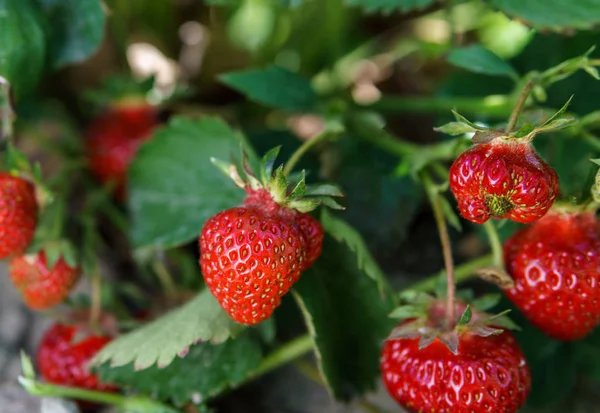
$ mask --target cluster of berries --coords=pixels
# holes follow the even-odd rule
[[[558,340],[574,340],[583,338],[600,323],[600,227],[594,212],[582,208],[553,205],[560,192],[557,173],[537,154],[529,141],[510,137],[499,137],[487,142],[476,144],[457,158],[450,169],[450,188],[456,199],[462,216],[473,223],[482,224],[491,218],[506,219],[530,225],[519,230],[504,243],[505,268],[515,283],[503,291],[522,312],[529,321],[547,335]],[[428,309],[423,321],[414,328],[405,327],[415,320],[405,321],[385,343],[381,359],[382,378],[390,394],[403,406],[414,412],[493,412],[514,413],[523,405],[530,390],[531,378],[527,363],[519,346],[511,333],[494,324],[493,317],[488,320],[488,328],[456,328],[458,336],[455,343],[442,335],[438,339],[425,337],[433,330],[448,331],[446,321],[434,303]],[[472,318],[483,317],[474,313]]]
[[[49,266],[44,248],[34,253],[27,252],[35,236],[39,211],[35,185],[23,177],[4,172],[0,176],[0,260],[9,259],[9,277],[22,296],[25,304],[33,310],[47,310],[60,304],[66,299],[80,278],[81,270],[78,266],[72,268],[61,256],[53,266]],[[92,122],[87,131],[86,147],[90,171],[103,183],[116,185],[115,194],[117,200],[123,201],[126,195],[126,179],[127,169],[135,155],[140,144],[150,137],[153,130],[159,123],[157,108],[144,104],[113,107]],[[87,365],[90,359],[112,339],[108,334],[93,332],[83,323],[55,323],[42,337],[37,356],[38,367],[43,377],[51,383],[104,391],[116,390],[115,387],[99,382],[96,376],[90,372]]]

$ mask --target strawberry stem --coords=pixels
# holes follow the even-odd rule
[[[92,274],[91,279],[91,301],[90,320],[90,324],[91,328],[95,331],[100,328],[100,320],[102,308],[102,293],[101,276],[97,266],[96,266]]]
[[[503,249],[502,242],[499,235],[496,227],[492,221],[488,220],[483,225],[492,251],[493,261],[493,265],[500,269],[504,269]]]
[[[149,413],[153,412],[172,413],[179,413],[180,411],[144,396],[124,396],[119,394],[94,391],[80,388],[63,386],[37,382],[35,379],[21,376],[17,379],[28,393],[35,396],[46,397],[55,397],[81,400],[96,403],[106,404],[122,408],[123,410],[138,413]]]
[[[454,327],[456,323],[456,308],[455,304],[456,296],[456,288],[454,276],[454,266],[450,239],[441,201],[439,191],[427,173],[422,173],[422,180],[425,186],[426,190],[434,215],[439,234],[442,247],[447,279],[446,323],[449,329]]]
[[[170,303],[175,303],[177,298],[177,288],[170,273],[166,267],[161,257],[157,257],[153,260],[152,265],[153,269],[156,274],[159,281],[161,285],[165,292],[167,299]]]
[[[336,129],[328,128],[323,131],[317,135],[306,141],[294,152],[284,167],[283,172],[285,176],[288,176],[296,165],[307,151],[318,145],[318,144],[338,136],[344,131],[340,128]]]
[[[11,100],[11,90],[10,85],[6,79],[0,76],[0,143],[5,139],[10,143],[13,135],[13,128],[14,112]]]
[[[279,367],[288,363],[304,355],[314,347],[314,342],[311,336],[307,334],[297,338],[280,347],[265,358],[264,358],[259,366],[251,375],[254,378],[272,371]]]
[[[531,91],[534,85],[533,80],[530,80],[525,86],[523,90],[520,95],[516,105],[513,110],[508,122],[505,132],[508,133],[512,132],[516,125],[518,121],[519,116],[525,105]]]

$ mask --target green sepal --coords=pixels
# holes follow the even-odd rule
[[[292,191],[288,196],[289,199],[299,199],[305,196],[307,192],[307,188],[305,180],[305,173],[304,169],[301,173],[301,178]]]
[[[261,178],[262,182],[267,182],[273,174],[273,169],[276,159],[280,152],[281,145],[273,148],[268,151],[261,160]]]
[[[458,325],[467,325],[471,320],[473,315],[470,304],[469,306],[468,304],[467,306],[460,318]]]

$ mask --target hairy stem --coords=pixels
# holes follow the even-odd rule
[[[5,140],[10,141],[12,139],[13,129],[14,112],[11,100],[11,90],[10,85],[6,79],[0,76],[0,143]]]
[[[337,136],[341,133],[341,130],[332,130],[326,129],[319,134],[304,142],[292,155],[288,161],[285,165],[283,171],[285,175],[289,175],[289,174],[300,160],[305,153],[319,144],[323,142],[333,138]]]
[[[90,321],[90,325],[93,330],[100,329],[100,320],[102,308],[102,283],[101,276],[99,270],[96,266],[91,276],[91,298]]]
[[[125,397],[119,394],[107,393],[72,387],[61,386],[36,382],[34,379],[22,377],[19,377],[18,381],[30,394],[42,397],[56,397],[83,400],[91,402],[113,405],[119,407],[123,406],[125,401]]]
[[[504,266],[503,251],[502,243],[500,238],[496,227],[492,221],[488,219],[483,225],[486,232],[489,243],[492,251],[493,261],[493,265],[503,270]]]
[[[488,266],[493,260],[491,255],[486,255],[458,266],[455,268],[454,273],[455,282],[458,283],[465,281],[473,277],[475,270]],[[446,274],[445,270],[413,285],[411,288],[417,291],[421,291],[426,292],[435,290],[437,281],[440,277]]]
[[[376,120],[370,117],[363,116],[347,118],[346,122],[349,129],[360,138],[389,153],[399,157],[403,157],[415,153],[417,150],[422,149],[419,145],[399,139],[382,128]]]
[[[600,138],[587,131],[583,131],[580,136],[582,140],[586,143],[591,147],[597,151],[600,151]]]
[[[302,356],[309,352],[314,346],[312,337],[307,334],[290,341],[273,352],[263,360],[258,368],[253,372],[252,377],[256,377],[265,374],[274,370],[277,368]]]
[[[155,257],[152,263],[153,269],[166,295],[167,299],[170,303],[175,303],[177,296],[177,288],[170,273],[166,267],[164,263],[160,257]]]
[[[453,109],[464,115],[483,115],[500,118],[508,116],[511,112],[512,104],[510,97],[506,95],[496,95],[483,98],[447,97],[411,96],[396,96],[384,95],[382,98],[375,102],[360,107],[380,112],[430,113],[433,114],[448,114]]]
[[[447,280],[446,322],[449,328],[454,326],[456,322],[456,310],[455,306],[456,294],[456,288],[454,276],[454,266],[452,254],[451,243],[440,197],[440,195],[429,175],[423,173],[422,175],[427,194],[431,205],[438,230],[442,247]]]
[[[107,393],[79,388],[62,386],[38,382],[32,378],[20,376],[18,380],[28,393],[35,396],[44,397],[54,397],[71,399],[111,405],[122,409],[122,410],[134,413],[180,413],[180,410],[174,408],[144,396],[126,396],[114,393]]]
[[[519,97],[518,101],[511,114],[508,124],[506,128],[506,133],[512,132],[516,125],[518,121],[519,116],[525,105],[531,91],[534,85],[533,80],[530,80],[525,86]]]

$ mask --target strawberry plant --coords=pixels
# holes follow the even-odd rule
[[[599,251],[600,165],[599,43],[600,1],[517,0],[461,1],[405,0],[150,0],[0,0],[0,258],[7,278],[31,315],[52,321],[37,343],[22,343],[20,385],[32,395],[64,399],[76,411],[118,411],[142,413],[186,413],[244,411],[323,411],[334,401],[339,411],[479,413],[595,412],[600,384],[600,282]],[[327,406],[314,404],[312,392],[330,399]]]

